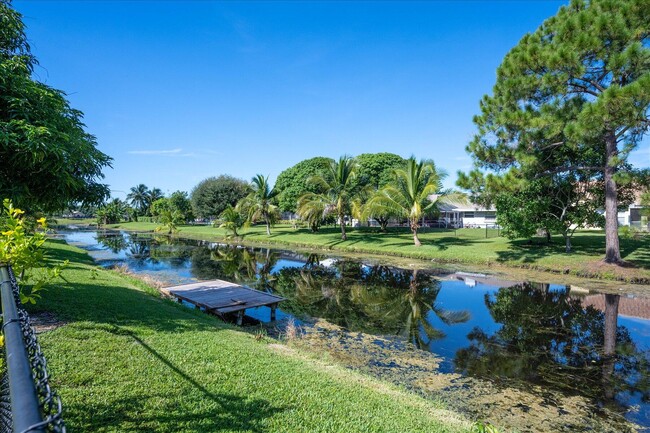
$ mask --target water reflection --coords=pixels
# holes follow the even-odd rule
[[[605,312],[590,306],[584,308],[580,297],[572,296],[568,287],[560,290],[552,290],[548,284],[527,283],[510,287],[501,288],[493,295],[485,294],[485,304],[494,321],[503,325],[498,331],[488,334],[479,327],[474,328],[469,334],[470,345],[457,351],[455,361],[456,368],[465,374],[488,378],[539,384],[573,394],[578,394],[590,397],[601,405],[618,406],[615,397],[622,392],[644,403],[650,402],[650,368],[647,351],[639,350],[626,328],[617,324],[619,295],[605,295]]]
[[[279,294],[287,299],[281,309],[300,318],[307,316],[322,318],[353,331],[379,335],[392,335],[409,341],[419,348],[436,352],[444,357],[443,364],[463,374],[513,384],[539,384],[546,388],[591,398],[595,404],[628,411],[625,417],[642,425],[650,425],[650,368],[648,354],[650,335],[650,316],[620,316],[619,310],[636,311],[639,305],[650,305],[647,299],[622,299],[616,295],[577,295],[567,287],[529,283],[500,288],[473,280],[470,286],[458,281],[443,281],[424,271],[371,264],[360,260],[344,260],[321,255],[257,248],[247,248],[195,241],[170,240],[167,236],[114,233],[68,234],[68,240],[85,243],[92,254],[107,265],[123,263],[136,272],[148,273],[179,284],[196,280],[223,279]]]
[[[368,266],[359,261],[337,260],[325,267],[312,257],[303,267],[279,269],[274,290],[289,300],[294,313],[323,318],[354,331],[359,331],[400,335],[419,348],[427,348],[432,340],[444,338],[445,332],[435,327],[430,319],[431,313],[448,325],[466,322],[470,317],[469,310],[449,311],[438,305],[436,301],[442,283],[422,271],[398,269],[384,266]]]

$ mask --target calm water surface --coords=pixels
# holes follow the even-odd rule
[[[247,248],[121,232],[68,231],[62,234],[69,243],[83,247],[102,265],[126,264],[134,273],[144,273],[172,285],[217,278],[236,282],[287,297],[277,317],[320,317],[353,331],[404,338],[419,348],[443,357],[442,370],[520,386],[533,383],[564,392],[589,397],[596,404],[614,409],[641,426],[650,427],[650,298],[599,294],[566,286],[537,283],[491,283],[468,274],[451,280],[440,279],[425,271],[385,266],[363,261],[269,249]],[[248,315],[266,322],[269,318],[269,309],[246,310]]]

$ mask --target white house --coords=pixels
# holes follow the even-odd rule
[[[438,206],[440,213],[439,219],[444,222],[450,227],[487,227],[492,227],[496,226],[496,210],[494,207],[486,208],[482,206],[473,204],[469,200],[457,199],[459,200],[445,201],[441,202]]]

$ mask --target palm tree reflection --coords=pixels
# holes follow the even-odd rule
[[[394,334],[402,336],[419,348],[425,348],[433,341],[444,337],[444,332],[435,326],[433,318],[438,317],[445,326],[468,321],[470,317],[469,311],[451,311],[441,308],[436,302],[440,289],[440,282],[423,272],[398,269],[382,266],[369,266],[353,261],[337,261],[329,267],[317,264],[313,259],[302,268],[285,268],[279,271],[275,288],[279,293],[289,299],[289,307],[295,313],[324,318],[354,331]]]

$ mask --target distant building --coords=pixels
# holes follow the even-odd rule
[[[650,211],[648,208],[641,205],[641,195],[640,192],[636,194],[635,200],[626,210],[618,212],[618,222],[619,226],[632,226],[637,228],[646,230],[650,229],[649,222],[649,217],[642,212],[646,210]]]
[[[439,220],[445,222],[448,227],[470,227],[496,227],[496,208],[492,207],[488,208],[479,205],[473,204],[468,200],[459,199],[448,201],[444,200],[439,203],[438,207],[440,211]]]

